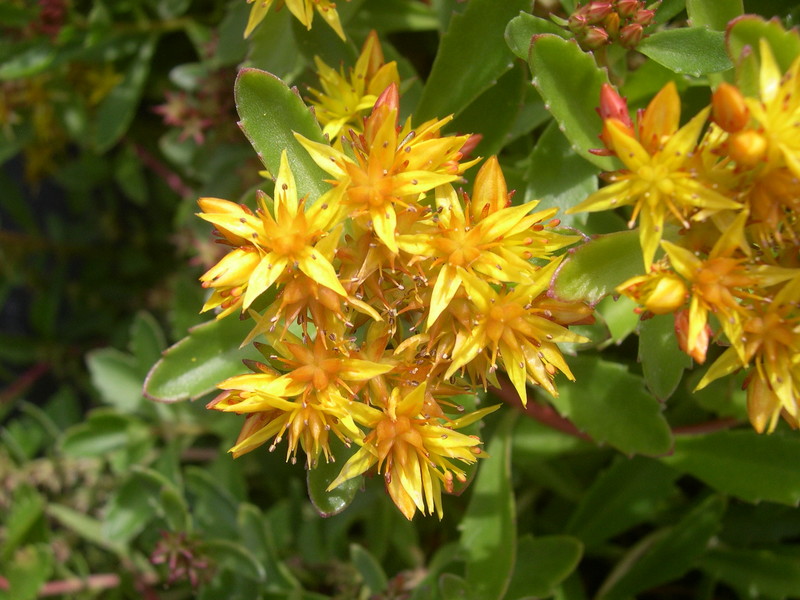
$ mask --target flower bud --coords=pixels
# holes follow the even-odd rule
[[[569,16],[568,25],[569,29],[575,34],[585,31],[588,26],[587,19],[583,14],[576,13]]]
[[[751,129],[747,129],[731,134],[728,143],[728,155],[741,166],[746,167],[753,167],[763,160],[768,150],[768,140],[760,133]]]
[[[641,25],[645,27],[649,26],[653,21],[655,16],[655,10],[650,10],[645,9],[637,11],[633,18],[633,22]]]
[[[483,165],[478,172],[475,179],[471,204],[472,216],[472,222],[476,223],[490,214],[494,213],[506,207],[509,199],[506,182],[496,156],[491,156]]]
[[[769,383],[765,381],[754,371],[749,374],[747,384],[747,410],[749,419],[754,429],[759,433],[767,432],[772,433],[776,427],[781,405],[780,399],[770,387]]]
[[[612,38],[616,38],[619,32],[620,24],[620,17],[618,13],[612,12],[604,19],[603,24],[608,36]]]
[[[624,48],[633,49],[637,46],[644,36],[644,31],[642,25],[635,23],[624,26],[620,32],[619,41]]]
[[[626,295],[642,306],[648,311],[656,315],[667,314],[674,312],[682,307],[686,301],[687,288],[683,280],[677,275],[671,272],[656,271],[648,275],[640,276],[630,279],[618,287],[617,291]]]
[[[608,1],[594,1],[580,10],[585,16],[587,23],[593,25],[599,23],[605,19],[614,9],[613,3]]]
[[[749,111],[744,98],[740,91],[736,86],[723,82],[718,87],[712,95],[712,115],[714,122],[724,130],[731,133],[739,131],[746,125],[749,120]]]
[[[609,84],[604,83],[601,88],[599,105],[597,112],[603,120],[610,118],[614,118],[620,121],[628,127],[632,129],[633,125],[629,113],[626,99],[620,95],[614,87]]]
[[[593,50],[601,47],[608,43],[609,36],[604,30],[598,27],[589,27],[582,35],[578,37],[580,44],[584,49]]]
[[[694,359],[699,365],[705,362],[708,346],[712,333],[710,326],[707,324],[694,339],[689,339],[689,309],[684,309],[675,313],[675,329],[676,335],[680,349]]]
[[[640,0],[618,0],[616,4],[616,10],[622,18],[629,18],[642,8],[643,4]]]

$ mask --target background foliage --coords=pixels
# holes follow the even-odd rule
[[[563,222],[589,235],[609,234],[576,251],[559,281],[559,295],[597,301],[598,323],[581,331],[593,340],[568,361],[577,378],[553,401],[532,394],[527,411],[508,408],[489,417],[482,434],[489,454],[466,493],[445,497],[446,517],[404,520],[375,480],[333,496],[279,453],[256,451],[235,461],[226,453],[241,426],[237,416],[207,413],[204,400],[222,378],[242,371],[239,342],[250,328],[234,320],[205,323],[197,277],[219,257],[206,225],[194,217],[197,196],[242,197],[261,181],[258,157],[238,127],[232,86],[239,67],[269,70],[304,95],[314,82],[313,55],[350,66],[370,29],[378,31],[387,59],[399,61],[404,107],[418,120],[455,114],[448,131],[481,133],[476,155],[497,154],[518,200],[568,208],[599,187],[597,173],[614,167],[613,159],[591,154],[602,124],[595,112],[600,86],[612,75],[633,108],[643,106],[668,80],[676,81],[687,115],[708,104],[708,86],[732,74],[723,32],[729,20],[747,11],[794,25],[800,6],[785,2],[667,0],[657,8],[657,27],[635,56],[607,56],[609,70],[600,69],[547,14],[568,15],[575,3],[479,0],[353,0],[337,4],[349,40],[343,42],[320,21],[309,32],[285,10],[272,12],[247,41],[242,37],[250,7],[242,0],[9,1],[0,5],[0,186],[0,256],[2,260],[0,365],[0,596],[20,600],[46,595],[76,598],[393,598],[423,599],[621,598],[785,598],[800,591],[800,439],[785,427],[761,437],[747,425],[741,381],[719,380],[696,394],[691,391],[702,375],[677,349],[668,318],[639,322],[631,302],[608,297],[614,286],[636,273],[637,239],[613,213],[562,215]],[[779,24],[760,21],[750,36],[773,36],[790,61],[799,52],[795,35],[781,36]],[[284,131],[308,112],[279,116]]]

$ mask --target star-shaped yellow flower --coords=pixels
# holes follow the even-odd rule
[[[330,0],[278,0],[277,7],[281,8],[284,4],[290,11],[307,29],[311,30],[315,9],[342,40],[346,39],[338,14],[335,3]],[[247,38],[266,16],[274,0],[247,0],[253,4],[245,31],[243,36]]]

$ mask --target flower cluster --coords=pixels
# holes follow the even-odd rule
[[[320,15],[342,40],[346,39],[338,14],[335,3],[330,0],[277,0],[277,9],[285,5],[295,18],[299,20],[307,29],[311,29],[315,11]],[[252,5],[245,31],[243,36],[248,38],[253,31],[265,18],[275,0],[246,0]]]
[[[582,48],[586,50],[595,50],[615,42],[627,49],[634,49],[645,36],[645,29],[651,25],[655,16],[655,7],[648,8],[643,0],[592,0],[588,3],[577,7],[566,21],[558,18],[557,22],[565,26],[571,31]]]
[[[442,492],[452,492],[456,481],[467,481],[466,468],[484,455],[479,437],[464,430],[498,407],[491,406],[465,413],[458,397],[498,383],[497,369],[505,370],[525,404],[527,383],[557,394],[554,378],[557,372],[573,377],[556,343],[584,341],[566,326],[591,321],[591,309],[583,304],[560,302],[547,295],[559,258],[553,254],[580,239],[557,231],[556,209],[535,211],[536,202],[514,206],[496,157],[488,159],[477,173],[471,195],[453,187],[477,160],[464,159],[474,140],[470,135],[442,135],[449,118],[416,124],[400,121],[397,82],[389,81],[358,128],[351,127],[335,146],[296,136],[311,158],[330,176],[331,188],[318,198],[299,198],[288,154],[284,150],[271,197],[259,192],[256,210],[218,198],[201,198],[202,218],[214,225],[220,242],[230,251],[200,279],[211,292],[204,310],[217,309],[219,318],[239,311],[252,317],[255,325],[245,343],[255,341],[265,360],[249,362],[252,373],[233,377],[219,384],[223,391],[208,405],[215,410],[248,415],[232,454],[239,456],[268,442],[271,451],[285,440],[291,461],[302,450],[311,469],[321,457],[333,461],[332,439],[360,447],[344,465],[331,488],[371,470],[382,475],[389,495],[409,520],[417,512],[442,515]],[[394,68],[379,67],[380,60],[363,60],[352,72],[371,74],[360,93],[368,97],[378,81],[394,80]],[[376,57],[377,38],[370,38],[361,57]],[[315,94],[320,105],[328,105],[322,93]]]
[[[603,90],[599,112],[605,121],[601,137],[608,151],[622,161],[626,168],[608,175],[609,184],[572,209],[596,211],[631,205],[630,226],[638,222],[646,273],[622,284],[617,290],[637,301],[648,314],[674,314],[679,346],[700,364],[704,362],[711,339],[731,345],[709,368],[698,387],[745,367],[748,371],[746,381],[749,417],[756,431],[773,431],[781,414],[794,427],[800,411],[800,328],[800,271],[797,260],[800,177],[800,57],[782,74],[768,42],[761,40],[759,51],[761,61],[757,94],[747,98],[738,87],[723,83],[716,89],[710,105],[679,128],[679,100],[673,84],[668,84],[639,115],[634,126],[624,101],[609,86]]]

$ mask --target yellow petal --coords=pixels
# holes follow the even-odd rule
[[[312,248],[306,247],[301,252],[297,259],[298,266],[303,273],[318,283],[327,287],[342,296],[347,296],[347,292],[342,286],[337,277],[336,271],[331,263],[318,251]]]
[[[461,285],[460,268],[447,264],[442,268],[437,276],[432,293],[428,318],[426,322],[429,329],[439,316],[447,307],[450,303]]]
[[[247,309],[257,297],[273,285],[286,268],[288,261],[286,257],[276,255],[275,253],[270,253],[263,257],[251,275],[248,284],[243,300],[243,308]]]

